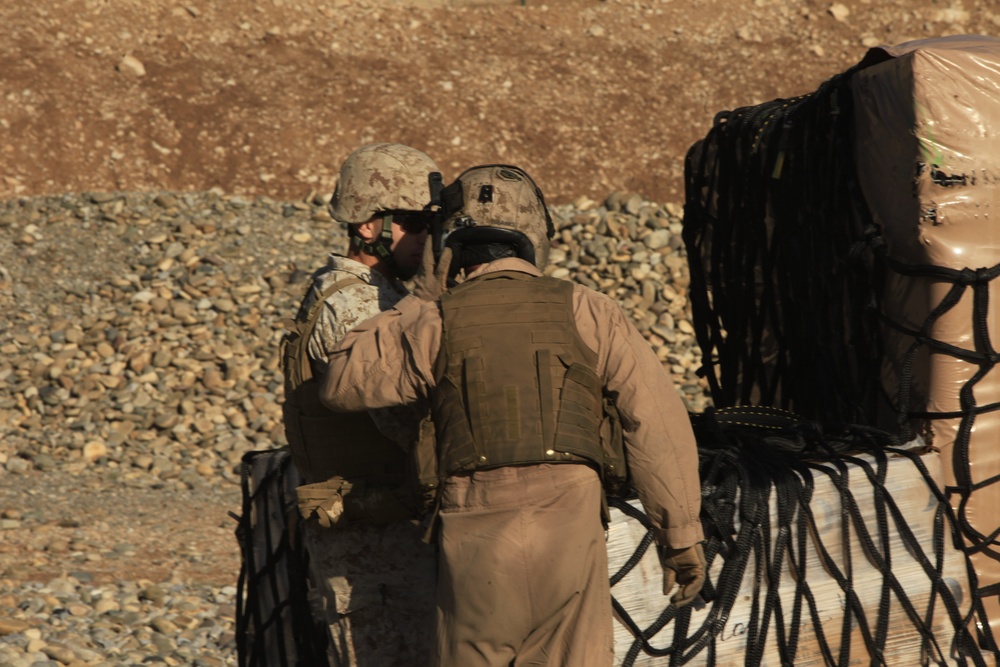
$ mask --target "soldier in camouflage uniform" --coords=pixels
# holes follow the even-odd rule
[[[381,667],[427,663],[433,636],[435,548],[423,542],[406,473],[407,451],[413,446],[426,406],[417,405],[349,415],[335,415],[316,401],[316,382],[325,372],[329,353],[352,327],[393,306],[408,293],[401,280],[414,276],[433,215],[432,200],[440,189],[440,173],[431,158],[408,146],[384,143],[362,146],[344,162],[330,206],[331,217],[348,226],[350,246],[346,257],[331,253],[326,266],[315,273],[296,319],[297,327],[286,339],[283,352],[286,381],[285,424],[293,459],[307,484],[298,489],[300,514],[305,518],[305,544],[309,554],[311,579],[318,594],[317,613],[327,616],[332,636],[330,658],[334,666]]]

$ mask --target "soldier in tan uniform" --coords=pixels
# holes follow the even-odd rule
[[[321,393],[322,401],[334,410],[361,410],[430,401],[437,439],[432,459],[438,463],[439,559],[435,664],[451,667],[526,665],[606,666],[613,660],[612,620],[602,508],[602,398],[614,398],[620,413],[630,477],[652,522],[664,569],[664,594],[681,585],[671,600],[681,606],[695,598],[704,581],[697,449],[687,412],[662,365],[617,304],[592,289],[542,276],[554,230],[540,191],[522,170],[500,164],[469,169],[443,192],[448,234],[437,266],[428,247],[414,294],[351,332],[333,353]],[[446,291],[449,279],[461,270],[465,281]]]
[[[330,207],[331,217],[348,226],[350,246],[346,257],[331,253],[327,265],[315,274],[299,310],[295,326],[282,344],[286,383],[285,424],[293,460],[307,484],[297,489],[314,587],[319,593],[318,613],[326,616],[332,635],[331,663],[335,666],[390,667],[401,664],[426,664],[432,643],[435,566],[434,546],[424,544],[406,471],[409,449],[414,445],[419,421],[428,408],[419,404],[353,414],[334,414],[318,403],[318,381],[326,368],[329,353],[351,328],[395,304],[408,293],[400,279],[411,278],[419,265],[442,182],[438,168],[426,154],[404,145],[382,143],[363,146],[352,153],[343,164]]]

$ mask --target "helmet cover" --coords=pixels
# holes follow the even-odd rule
[[[482,165],[465,170],[443,194],[445,236],[442,243],[454,247],[503,243],[506,235],[515,255],[542,268],[547,264],[549,241],[554,235],[554,228],[541,191],[527,173],[517,167],[506,165]]]
[[[424,211],[432,207],[434,195],[431,184],[435,179],[440,183],[440,172],[434,161],[422,151],[400,144],[388,143],[377,143],[363,146],[352,152],[342,165],[337,183],[331,199],[329,210],[332,217],[339,222],[349,224],[359,224],[370,221],[382,212],[403,211]]]

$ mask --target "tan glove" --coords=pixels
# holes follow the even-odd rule
[[[296,487],[298,509],[302,518],[307,520],[315,516],[322,527],[328,528],[346,523],[344,500],[344,495],[350,489],[350,485],[341,477],[333,477],[327,481]]]
[[[358,521],[375,524],[383,524],[415,518],[417,514],[415,503],[408,496],[409,488],[392,489],[367,485],[363,482],[349,482],[341,477],[334,477],[327,481],[296,487],[299,514],[305,519],[315,518],[323,528],[337,527]]]
[[[442,252],[439,260],[435,262],[432,244],[429,240],[424,247],[421,265],[414,279],[413,284],[412,294],[420,299],[428,301],[435,301],[441,294],[447,290],[448,272],[451,264],[452,252],[451,248],[445,248]]]
[[[705,581],[706,575],[706,562],[703,549],[699,542],[690,547],[679,549],[664,548],[660,553],[664,575],[663,582],[663,595],[668,594],[677,583],[679,588],[670,601],[677,607],[681,607],[693,601],[700,591]]]

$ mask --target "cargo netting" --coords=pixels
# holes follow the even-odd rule
[[[310,601],[308,554],[302,543],[302,531],[298,529],[298,513],[294,489],[303,482],[293,465],[290,453],[286,449],[251,451],[244,455],[241,467],[243,507],[236,533],[241,552],[241,569],[239,573],[236,618],[238,667],[328,667],[327,649],[330,632],[322,619],[316,615]]]
[[[942,490],[957,510],[946,512],[945,535],[968,556],[985,551],[997,552],[999,529],[987,535],[975,529],[965,511],[972,494],[1000,481],[1000,476],[977,482],[968,474],[970,439],[977,415],[1000,409],[1000,403],[977,406],[973,387],[1000,359],[990,341],[987,316],[989,283],[1000,273],[1000,267],[958,270],[899,262],[888,255],[880,228],[872,219],[857,182],[853,156],[851,78],[853,69],[825,81],[814,93],[720,113],[706,137],[692,146],[686,157],[684,238],[691,270],[690,298],[694,328],[702,354],[702,373],[707,380],[715,407],[764,406],[787,410],[815,423],[875,426],[877,412],[891,404],[896,428],[884,445],[900,444],[917,436],[914,424],[961,417],[952,463],[957,481]],[[978,365],[978,372],[960,389],[960,412],[933,412],[912,393],[914,356],[929,350]],[[885,278],[891,272],[949,283],[951,288],[919,328],[907,327],[886,317],[880,301]],[[933,339],[933,324],[957,304],[967,290],[973,291],[974,350]],[[903,363],[898,394],[888,398],[879,381],[884,351],[879,327],[889,327],[913,338]],[[975,570],[969,567],[977,625],[987,629],[978,640],[988,651],[997,652],[981,598],[1000,594],[995,586],[977,587]],[[876,618],[872,639],[877,650],[880,626]]]
[[[651,623],[641,628],[618,599],[613,600],[616,616],[634,638],[627,650],[617,651],[622,667],[632,667],[641,655],[662,659],[648,664],[730,664],[734,654],[722,655],[720,637],[732,619],[737,597],[752,590],[748,616],[741,617],[740,660],[745,666],[804,663],[843,666],[851,664],[892,665],[894,637],[913,636],[926,665],[986,665],[990,648],[982,646],[977,627],[981,609],[968,601],[942,573],[946,547],[958,539],[955,516],[918,452],[896,446],[899,440],[876,429],[852,424],[826,425],[769,409],[737,409],[691,415],[699,444],[705,553],[711,575],[701,593],[702,603],[677,609],[664,598],[662,614]],[[932,540],[919,540],[910,529],[904,510],[885,486],[887,469],[893,458],[907,460],[924,479],[934,499]],[[840,521],[838,545],[827,546],[819,539],[818,514],[812,503],[816,479],[828,479],[836,489],[841,507],[832,516]],[[827,636],[814,582],[818,573],[831,577],[839,588],[844,614],[837,632]],[[858,592],[872,580],[861,581],[849,550],[840,554],[836,546],[858,543],[868,564],[879,573],[878,605],[863,604]],[[929,582],[918,601],[912,600],[894,571],[903,561],[914,562]],[[613,596],[618,597],[615,586],[635,568],[654,540],[650,529],[630,559],[611,577]],[[618,498],[611,501],[613,507],[651,529],[652,525],[637,504]],[[804,656],[805,628],[809,628],[809,656]],[[862,519],[862,512],[874,510],[874,521]],[[808,568],[807,553],[819,553]],[[792,595],[778,591],[791,585]]]

